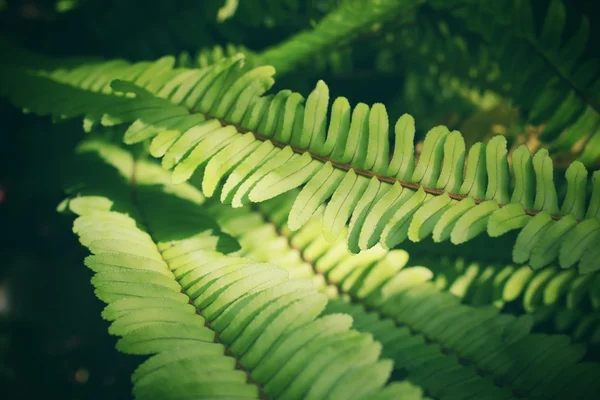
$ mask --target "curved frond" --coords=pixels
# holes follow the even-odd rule
[[[158,166],[143,160],[135,160],[125,150],[96,141],[83,143],[80,150],[87,159],[80,167],[89,174],[88,184],[62,206],[79,215],[73,224],[80,241],[94,254],[86,259],[86,265],[95,272],[92,282],[97,296],[108,304],[102,315],[112,323],[108,331],[121,337],[116,345],[121,352],[151,356],[133,374],[134,396],[141,399],[226,398],[310,398],[347,399],[349,392],[356,399],[387,398],[408,388],[394,385],[382,390],[392,369],[390,360],[379,360],[381,345],[372,339],[372,335],[351,330],[352,319],[348,315],[337,314],[319,317],[327,302],[326,296],[319,294],[309,280],[290,279],[286,271],[272,264],[257,262],[247,258],[223,255],[220,251],[232,253],[231,238],[221,232],[200,206],[204,197],[189,185],[171,185],[167,173]]]
[[[109,6],[99,19],[91,18],[104,4],[93,0],[20,33],[11,26],[5,33],[17,40],[43,35],[41,55],[0,37],[0,96],[27,114],[51,118],[53,123],[82,118],[85,133],[66,176],[68,196],[57,209],[74,218],[72,231],[90,254],[85,260],[96,297],[106,304],[102,314],[120,352],[142,357],[132,376],[132,397],[139,399],[527,400],[600,399],[600,171],[591,169],[600,159],[600,65],[591,48],[591,24],[564,0],[485,2],[474,0],[323,0],[316,3],[286,0],[192,2],[187,6],[150,4],[135,16],[139,0]],[[54,34],[42,34],[63,22],[66,31],[78,25],[87,54],[126,54],[129,60],[48,55],[83,52],[78,45],[60,52]],[[54,146],[37,148],[21,164],[49,165],[38,156],[65,146],[59,138]],[[111,51],[101,51],[106,37],[122,39]],[[98,34],[108,18],[115,18],[116,30]],[[203,36],[210,37],[199,52],[189,53]],[[371,93],[380,96],[381,103],[366,104]],[[159,50],[169,55],[147,62]],[[16,7],[9,13],[37,12]],[[120,28],[136,25],[131,36]],[[22,143],[11,139],[6,148]]]
[[[354,39],[360,34],[364,34],[370,30],[378,30],[382,24],[394,19],[407,20],[411,18],[412,14],[424,0],[343,0],[340,5],[317,24],[314,29],[297,34],[290,39],[263,52],[260,57],[263,64],[275,66],[278,74],[284,74],[293,68],[298,64],[309,60],[317,55],[325,55],[330,50]]]
[[[173,58],[164,58],[152,63],[112,65],[111,74],[101,73],[104,64],[87,66],[67,71],[36,73],[8,68],[5,76],[10,80],[3,91],[16,104],[24,106],[25,99],[37,99],[29,106],[35,113],[69,117],[86,114],[86,126],[130,124],[123,141],[130,144],[152,139],[151,154],[162,158],[163,167],[173,170],[173,182],[184,182],[198,170],[203,170],[203,190],[208,197],[218,193],[222,202],[236,207],[269,199],[296,188],[303,187],[290,214],[290,229],[300,228],[322,204],[327,204],[323,225],[325,237],[333,240],[348,225],[347,246],[354,254],[379,244],[391,249],[408,239],[417,242],[429,237],[438,242],[449,240],[459,245],[483,233],[494,237],[520,229],[513,251],[513,261],[541,269],[557,258],[564,269],[578,263],[581,274],[599,269],[593,253],[600,236],[600,171],[595,171],[588,182],[588,170],[579,162],[575,162],[566,170],[567,194],[559,201],[554,181],[552,161],[547,150],[541,149],[532,156],[524,145],[519,147],[508,157],[505,137],[497,135],[486,144],[477,143],[467,150],[460,133],[439,125],[428,132],[417,161],[414,149],[414,120],[406,114],[394,124],[395,144],[392,151],[388,139],[390,125],[385,107],[381,104],[367,105],[360,102],[353,110],[344,97],[336,98],[329,111],[329,89],[321,80],[306,100],[299,94],[284,90],[274,95],[263,95],[273,84],[273,68],[265,66],[245,71],[239,57],[233,57],[201,70],[173,69]],[[66,92],[82,90],[88,96],[76,101]],[[113,89],[128,95],[115,96]],[[592,186],[591,197],[587,191],[588,183]]]
[[[585,56],[587,46],[591,39],[590,23],[587,17],[579,15],[568,15],[565,0],[553,0],[549,2],[539,30],[533,16],[534,3],[530,0],[513,0],[507,3],[470,1],[465,6],[449,9],[444,2],[432,2],[442,11],[447,10],[468,29],[482,36],[494,58],[500,65],[502,82],[510,86],[506,89],[528,113],[528,121],[534,124],[544,124],[540,139],[560,149],[569,149],[578,141],[592,136],[600,127],[600,71],[597,58],[590,58]],[[567,19],[574,17],[573,29],[567,29]],[[585,161],[591,163],[598,160],[585,157]]]
[[[584,345],[571,343],[567,336],[535,334],[530,332],[533,321],[527,316],[518,318],[500,314],[498,308],[461,305],[456,293],[439,291],[429,280],[437,278],[435,269],[416,265],[403,250],[387,251],[378,247],[357,255],[349,254],[340,238],[336,243],[329,243],[322,238],[319,228],[323,215],[323,208],[300,230],[290,231],[286,225],[286,216],[294,201],[294,194],[288,194],[253,207],[233,209],[214,202],[209,209],[224,230],[239,240],[242,247],[237,255],[284,265],[295,278],[312,278],[323,292],[332,297],[326,308],[326,313],[347,312],[354,317],[356,329],[372,333],[383,345],[383,354],[395,360],[396,373],[422,388],[425,395],[440,399],[451,398],[463,399],[485,395],[490,398],[563,398],[569,390],[569,371],[576,369],[578,374],[589,376],[597,371],[598,365],[583,363]],[[578,387],[582,396],[600,388],[583,381]],[[513,370],[521,368],[536,372],[525,381]],[[555,354],[549,356],[544,349],[552,347]],[[435,260],[430,260],[426,265],[435,266]]]

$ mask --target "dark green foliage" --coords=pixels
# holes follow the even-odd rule
[[[131,376],[136,399],[227,398],[342,399],[540,399],[593,398],[600,395],[598,353],[600,345],[600,173],[593,168],[598,158],[598,61],[588,47],[592,23],[564,1],[508,0],[504,2],[395,0],[296,2],[260,1],[255,9],[246,1],[191,3],[177,10],[165,3],[134,17],[138,1],[105,5],[91,0],[56,8],[50,23],[82,23],[82,40],[90,48],[56,47],[54,32],[45,46],[30,46],[13,30],[1,41],[0,95],[24,112],[58,121],[79,120],[88,137],[77,146],[74,168],[67,174],[68,195],[58,209],[75,217],[73,232],[92,254],[85,259],[97,297],[107,305],[102,314],[122,353],[148,356]],[[381,98],[362,88],[357,76],[366,71],[387,84]],[[98,29],[109,21],[126,21],[138,34]],[[120,45],[102,50],[109,38],[122,38]],[[93,24],[85,25],[99,9],[107,12]],[[367,95],[392,106],[365,103]],[[256,39],[273,28],[267,40]]]

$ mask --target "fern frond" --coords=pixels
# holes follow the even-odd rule
[[[421,71],[416,67],[425,65],[428,67],[426,73],[433,75],[437,75],[440,80],[448,82],[451,78],[457,78],[470,87],[482,90],[489,90],[502,94],[506,93],[508,84],[503,81],[500,68],[497,61],[490,54],[488,48],[480,45],[480,43],[470,43],[468,38],[454,32],[447,22],[438,18],[423,17],[420,23],[400,31],[392,43],[400,48],[391,50],[401,52],[398,56],[403,56],[402,61],[409,64],[414,71]]]
[[[399,16],[405,20],[409,20],[423,0],[404,0],[398,1],[380,0],[368,1],[344,0],[312,29],[304,31],[279,44],[269,48],[259,53],[254,53],[241,46],[230,45],[225,48],[217,46],[210,50],[202,50],[197,53],[195,63],[186,62],[184,66],[204,68],[226,57],[230,57],[238,53],[246,54],[247,63],[254,66],[263,65],[269,65],[275,68],[279,77],[288,73],[301,64],[312,63],[318,63],[327,57],[332,50],[343,46],[365,32],[380,29],[382,23],[392,20],[394,16]],[[278,3],[274,2],[265,6],[278,7]],[[189,60],[189,55],[183,54],[184,61]]]
[[[313,217],[309,223],[297,231],[290,231],[286,226],[286,217],[294,201],[294,194],[286,194],[251,208],[232,209],[215,202],[209,209],[224,230],[239,240],[242,247],[238,255],[287,266],[290,275],[299,278],[313,277],[321,291],[334,298],[328,304],[326,313],[348,313],[354,317],[356,329],[372,333],[382,343],[384,355],[395,360],[395,368],[411,382],[423,388],[425,394],[437,398],[467,398],[484,394],[492,399],[510,396],[545,399],[562,397],[543,385],[549,377],[547,371],[557,368],[564,372],[551,372],[560,376],[572,367],[592,373],[599,365],[576,364],[581,361],[584,353],[582,345],[570,345],[567,337],[530,334],[531,322],[528,317],[517,318],[498,314],[499,310],[491,307],[477,308],[459,304],[459,300],[454,294],[439,292],[428,280],[435,277],[427,267],[408,266],[408,254],[402,250],[386,251],[378,247],[357,255],[352,255],[346,250],[342,239],[330,244],[323,239],[318,229],[323,217],[323,210]],[[556,359],[545,359],[542,367],[533,346],[534,342],[557,347]],[[525,382],[510,372],[518,364],[537,371],[536,376]],[[582,382],[581,394],[599,389]],[[572,363],[561,367],[562,357],[569,359]],[[516,352],[520,355],[518,362],[514,356]]]
[[[577,16],[580,22],[569,38],[566,33],[567,12],[564,0],[550,0],[539,32],[533,17],[531,0],[514,0],[508,3],[468,2],[466,6],[453,9],[449,12],[459,19],[468,29],[481,35],[501,67],[504,82],[510,82],[510,92],[514,94],[518,104],[528,111],[528,120],[534,124],[545,123],[540,139],[560,149],[569,149],[579,140],[594,133],[600,125],[600,85],[598,59],[585,59],[584,54],[590,38],[590,24],[586,16]],[[445,2],[433,2],[434,6],[447,10]]]
[[[406,70],[404,89],[401,96],[390,106],[390,110],[410,109],[417,122],[417,128],[426,129],[452,116],[447,123],[462,129],[468,146],[490,134],[494,122],[505,127],[509,142],[515,128],[521,129],[517,110],[509,109],[504,98],[510,98],[507,87],[498,64],[490,54],[489,49],[461,32],[457,34],[445,20],[434,14],[434,18],[426,13],[426,9],[417,17],[415,22],[395,33],[385,48],[395,66]],[[468,129],[471,122],[478,121],[478,115],[486,115],[485,122],[492,126],[483,126],[479,124],[474,128]],[[511,113],[499,112],[505,109]]]
[[[433,395],[440,398],[477,398],[484,396],[491,398],[561,399],[573,395],[585,397],[598,391],[593,376],[598,373],[598,365],[582,362],[584,351],[582,345],[572,345],[568,337],[560,335],[527,334],[527,329],[521,320],[510,320],[497,315],[490,309],[474,309],[469,312],[467,306],[452,306],[453,298],[448,294],[441,294],[429,286],[417,286],[406,291],[383,313],[392,317],[401,329],[392,330],[388,319],[366,311],[359,306],[340,302],[330,302],[331,312],[347,312],[354,316],[357,329],[372,332],[384,345],[384,354],[407,368],[407,379],[427,389]],[[398,309],[401,305],[401,311],[392,311],[392,307]]]
[[[378,360],[381,346],[368,334],[350,330],[351,318],[341,314],[318,317],[328,300],[307,280],[290,280],[286,272],[272,264],[261,263],[245,258],[223,255],[220,251],[231,253],[232,246],[222,246],[222,241],[231,242],[202,210],[203,196],[189,185],[172,185],[164,169],[143,160],[135,160],[125,150],[93,140],[83,144],[80,151],[91,157],[88,186],[63,205],[80,216],[73,223],[80,240],[94,254],[86,259],[86,265],[95,272],[92,282],[99,298],[108,304],[102,315],[111,322],[110,332],[121,337],[116,346],[121,352],[151,356],[133,373],[134,395],[138,398],[180,399],[185,398],[326,398],[330,399],[365,398],[391,398],[407,389],[395,385],[382,389],[393,367],[389,360]],[[319,374],[326,367],[328,374]]]
[[[489,264],[453,258],[425,257],[418,255],[407,265],[425,265],[431,272],[433,285],[458,297],[464,303],[478,307],[492,304],[504,312],[520,314],[527,313],[533,317],[534,324],[545,332],[569,333],[574,341],[585,341],[593,345],[600,345],[599,337],[595,332],[600,329],[600,321],[595,317],[600,309],[600,281],[598,272],[579,277],[573,269],[563,270],[553,267],[533,272],[528,266],[519,266],[508,264]]]
[[[379,29],[382,24],[394,19],[408,20],[421,3],[425,0],[343,0],[337,8],[328,14],[311,30],[300,33],[282,43],[264,51],[261,55],[262,64],[273,65],[276,69],[278,74],[284,74],[299,64],[319,55],[325,56],[332,48],[341,46],[352,40],[358,35],[363,34],[371,29]]]
[[[422,151],[416,163],[413,140],[415,130],[413,118],[405,114],[395,124],[395,148],[390,152],[388,140],[389,122],[384,105],[358,104],[353,111],[345,98],[335,99],[328,117],[329,92],[321,80],[306,100],[299,94],[284,90],[273,96],[262,96],[273,84],[273,69],[267,66],[244,71],[238,58],[228,59],[201,70],[172,69],[173,58],[164,58],[156,62],[113,66],[110,74],[101,73],[104,64],[48,73],[43,77],[10,68],[4,75],[10,80],[3,91],[15,104],[26,106],[24,100],[37,98],[30,107],[35,113],[72,116],[85,113],[89,124],[131,124],[125,134],[124,142],[132,144],[152,138],[151,154],[162,158],[163,166],[173,169],[173,180],[178,183],[189,179],[198,168],[203,167],[203,191],[210,197],[219,189],[221,202],[238,207],[251,202],[260,202],[303,186],[289,217],[290,230],[300,228],[322,204],[327,203],[323,227],[326,238],[333,240],[348,224],[347,245],[353,254],[378,244],[391,249],[407,239],[417,242],[431,235],[436,242],[448,240],[455,244],[463,243],[485,232],[494,237],[520,229],[513,251],[513,261],[541,269],[557,258],[564,269],[578,263],[581,274],[599,269],[595,255],[600,234],[600,171],[593,172],[591,197],[587,194],[588,172],[580,162],[574,162],[566,171],[567,193],[560,203],[555,188],[552,163],[547,150],[541,149],[532,156],[524,145],[516,149],[509,164],[505,138],[497,135],[486,144],[477,143],[467,151],[461,134],[441,126],[431,129],[426,136]],[[63,94],[55,81],[65,84],[65,92],[84,88],[90,99],[82,98],[82,104]],[[100,95],[99,90],[110,92],[108,81],[115,78],[132,80],[133,84],[122,81],[112,83],[112,87],[128,96]],[[35,86],[24,90],[35,79]]]

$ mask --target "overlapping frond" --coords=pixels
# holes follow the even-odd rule
[[[505,137],[497,135],[486,144],[477,143],[467,151],[461,134],[439,125],[428,132],[417,160],[414,148],[414,120],[407,114],[394,124],[395,145],[390,151],[388,117],[383,104],[366,105],[360,102],[353,110],[345,98],[336,98],[329,111],[328,87],[321,81],[306,100],[299,94],[284,90],[274,95],[263,95],[273,84],[273,68],[266,66],[246,70],[237,56],[201,70],[173,69],[173,59],[167,57],[152,63],[127,64],[119,63],[88,65],[76,69],[40,73],[8,68],[4,75],[8,80],[3,91],[15,103],[39,114],[65,117],[87,114],[86,126],[130,124],[123,139],[130,144],[152,139],[150,150],[167,169],[173,169],[173,182],[184,182],[198,170],[203,170],[203,191],[208,197],[218,193],[222,202],[237,207],[252,202],[261,202],[303,185],[289,216],[290,229],[295,230],[302,226],[321,205],[327,203],[322,231],[327,239],[334,240],[348,224],[347,245],[351,252],[358,253],[379,243],[386,248],[393,248],[407,239],[417,242],[431,236],[437,242],[463,243],[485,232],[494,237],[520,229],[513,251],[513,261],[541,268],[558,258],[563,269],[578,264],[582,274],[599,268],[596,262],[600,235],[600,171],[594,172],[588,181],[588,172],[580,162],[573,163],[566,171],[567,193],[560,202],[555,188],[552,163],[547,150],[541,149],[532,156],[525,146],[518,147],[508,159]],[[82,90],[87,95],[76,101],[70,92]],[[126,92],[128,96],[115,96],[111,88]]]
[[[432,280],[435,286],[460,298],[463,303],[475,306],[493,305],[504,311],[515,313],[526,313],[532,316],[537,327],[543,325],[544,331],[567,333],[576,341],[585,341],[594,345],[600,344],[600,320],[596,317],[600,306],[600,280],[597,272],[579,277],[574,269],[562,270],[554,266],[536,272],[527,266],[519,266],[501,263],[469,262],[464,259],[447,257],[443,258],[421,255],[409,264],[427,265],[433,275]]]
[[[504,81],[498,63],[490,53],[489,49],[480,43],[471,43],[462,35],[455,33],[445,20],[431,18],[422,18],[419,23],[400,31],[394,38],[393,44],[399,47],[390,51],[399,51],[401,56],[405,54],[402,61],[409,64],[412,71],[421,72],[416,65],[427,66],[424,72],[436,76],[445,84],[451,85],[452,78],[459,79],[465,84],[478,89],[489,90],[505,94],[510,83]]]
[[[359,305],[330,302],[331,312],[349,312],[354,317],[357,329],[372,332],[383,343],[385,355],[395,360],[397,365],[402,360],[407,372],[407,379],[427,389],[434,396],[443,399],[475,398],[532,399],[560,399],[572,396],[596,396],[599,390],[594,376],[598,374],[598,365],[583,362],[584,346],[572,344],[567,336],[557,335],[528,334],[528,324],[522,320],[496,314],[492,308],[476,309],[457,305],[451,294],[438,292],[431,285],[420,285],[400,292],[395,300],[383,305],[383,317],[374,313],[365,312]],[[391,327],[389,317],[400,329]]]
[[[572,29],[567,29],[567,16],[565,0],[550,0],[539,30],[533,16],[533,2],[529,0],[513,0],[509,2],[493,2],[467,1],[464,6],[449,10],[443,1],[431,3],[442,11],[448,10],[470,30],[482,36],[494,58],[500,65],[503,85],[508,85],[508,92],[514,96],[519,106],[528,111],[528,120],[534,124],[545,124],[540,139],[560,149],[569,149],[579,140],[593,136],[596,143],[600,125],[600,71],[597,58],[584,57],[591,36],[590,23],[587,17],[578,15]],[[587,146],[581,160],[591,164],[599,158],[597,147]]]
[[[300,32],[284,42],[258,53],[251,51],[244,47],[231,44],[224,47],[215,46],[211,49],[203,49],[197,52],[193,58],[185,51],[179,58],[180,66],[205,68],[226,57],[231,57],[238,53],[246,54],[246,65],[272,65],[280,77],[296,69],[299,65],[311,63],[313,66],[327,60],[333,50],[343,47],[360,35],[375,29],[381,28],[381,24],[391,20],[396,16],[406,21],[412,19],[415,11],[424,0],[403,0],[399,1],[379,0],[360,1],[354,0],[344,0],[311,29]],[[301,8],[300,2],[292,1],[285,5],[278,1],[267,1],[260,4],[242,5],[243,21],[257,25],[272,17],[285,15],[284,9],[291,10]],[[229,10],[231,6],[226,2],[221,9]],[[237,1],[233,9],[237,9]],[[323,3],[318,8],[324,8]]]
[[[455,116],[450,122],[459,122],[462,130],[479,114],[485,113],[488,117],[485,122],[495,122],[505,127],[507,136],[511,134],[519,121],[516,110],[511,110],[510,119],[499,113],[499,106],[504,106],[504,97],[510,98],[505,80],[497,63],[487,47],[461,32],[457,34],[448,22],[436,15],[432,18],[423,13],[415,22],[396,33],[385,47],[388,57],[396,68],[406,68],[404,91],[398,101],[404,108],[409,107],[416,120],[418,128],[422,127],[426,129],[449,115]],[[489,134],[491,128],[479,127],[482,131],[464,132],[468,146]]]
[[[177,399],[186,398],[220,398],[345,399],[350,398],[391,399],[408,390],[404,385],[392,385],[382,390],[391,372],[392,362],[378,359],[382,347],[369,335],[349,329],[353,319],[341,313],[318,318],[327,301],[326,296],[318,293],[309,279],[289,279],[287,271],[272,265],[241,257],[222,255],[235,249],[231,238],[220,232],[214,222],[202,209],[203,196],[190,185],[171,185],[164,171],[159,166],[140,160],[136,161],[125,150],[99,142],[84,142],[80,150],[88,159],[77,165],[88,177],[86,187],[77,190],[63,206],[79,215],[73,226],[83,244],[94,254],[86,259],[86,265],[95,272],[92,282],[99,298],[108,304],[102,315],[111,322],[109,332],[121,337],[116,347],[125,353],[151,355],[133,374],[135,398]]]
[[[321,291],[333,298],[328,304],[326,313],[344,312],[353,315],[356,329],[372,333],[383,345],[383,354],[395,360],[396,374],[421,387],[425,394],[439,399],[496,398],[562,398],[572,389],[589,395],[600,388],[591,383],[591,376],[598,371],[598,365],[581,363],[585,351],[582,345],[572,345],[566,336],[531,334],[532,320],[528,317],[517,318],[500,314],[496,307],[477,308],[460,304],[460,298],[449,292],[441,292],[428,280],[437,278],[433,269],[408,263],[408,254],[402,250],[387,251],[381,248],[375,248],[358,255],[352,255],[345,248],[343,238],[331,244],[322,238],[319,227],[323,216],[323,209],[298,231],[290,231],[286,226],[286,217],[294,201],[294,194],[287,194],[250,208],[231,209],[215,202],[208,208],[225,231],[238,239],[242,247],[238,255],[287,266],[291,276],[314,279]],[[568,380],[578,374],[586,377],[573,389]],[[514,370],[520,368],[533,372],[524,381]],[[545,353],[549,347],[556,352],[551,356]],[[569,376],[571,369],[578,370]]]
[[[307,97],[289,90],[273,91],[274,78],[316,58],[324,64],[335,49],[371,32],[411,19],[424,0],[342,0],[338,8],[303,32],[261,54],[233,45],[137,63],[122,60],[56,59],[24,51],[0,39],[0,94],[24,111],[60,120],[83,117],[83,128],[95,137],[79,145],[70,195],[58,208],[76,214],[73,230],[92,254],[84,262],[92,270],[95,293],[107,306],[103,312],[121,352],[149,356],[132,375],[134,397],[142,399],[226,398],[283,399],[529,399],[600,398],[600,364],[592,361],[600,335],[600,171],[589,172],[581,161],[573,162],[559,178],[546,148],[532,154],[524,145],[510,151],[503,135],[471,146],[459,132],[435,125],[417,144],[415,121],[408,113],[392,122],[383,103],[351,105],[345,97],[331,99],[328,86],[321,80]],[[546,123],[542,138],[562,150],[587,137],[591,145],[600,139],[598,66],[582,61],[590,30],[586,19],[570,39],[563,0],[551,0],[539,34],[531,17],[531,0],[512,0],[513,8],[471,0],[431,1],[432,7],[455,17],[492,44],[481,51],[476,70],[463,71],[468,78],[516,99],[533,124]],[[467,45],[442,23],[435,26],[450,47],[433,53],[456,58],[455,70],[470,62]],[[504,251],[514,245],[509,260],[470,256]],[[600,146],[588,146],[580,159],[588,163],[598,158]],[[445,246],[462,254],[463,259],[443,259]],[[260,1],[276,8],[300,2]],[[462,243],[484,245],[468,255]],[[270,24],[268,15],[258,10],[258,24]],[[247,12],[248,2],[243,2],[234,19]],[[417,44],[429,58],[430,42]],[[325,12],[331,4],[325,0],[319,12]],[[228,2],[229,16],[238,2]]]
[[[464,303],[478,307],[492,305],[503,311],[531,314],[536,325],[551,322],[550,330],[562,333],[570,332],[574,340],[599,344],[600,322],[596,314],[600,307],[600,280],[597,273],[579,276],[574,269],[562,270],[556,266],[536,271],[527,266],[493,263],[488,260],[470,262],[457,256],[441,257],[435,247],[428,246],[388,252],[378,246],[355,257],[346,250],[342,237],[330,244],[320,236],[323,210],[319,210],[307,225],[292,233],[286,225],[287,217],[295,198],[295,193],[289,193],[255,206],[256,213],[245,208],[231,209],[216,203],[209,208],[223,228],[238,239],[242,245],[241,254],[254,259],[287,265],[292,276],[307,278],[313,276],[320,290],[332,296],[343,295],[354,290],[354,297],[363,298],[371,296],[376,288],[404,268],[423,279],[430,279],[435,287],[456,296]],[[477,252],[470,259],[482,258]],[[265,227],[265,221],[273,225]],[[287,238],[288,246],[282,236]]]
[[[263,64],[276,66],[277,74],[283,74],[295,67],[300,63],[308,61],[317,56],[325,56],[331,49],[341,46],[370,30],[380,28],[382,24],[394,20],[409,20],[418,6],[424,2],[423,0],[343,0],[337,8],[328,14],[311,30],[299,33],[288,40],[267,50],[260,55]]]

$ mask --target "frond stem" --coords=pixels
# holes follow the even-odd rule
[[[263,211],[258,207],[254,205],[250,207],[257,212],[265,222],[273,226],[277,234],[286,240],[288,247],[298,252],[301,259],[310,266],[314,274],[322,277],[327,287],[333,288],[342,296],[348,298],[350,302],[363,308],[365,312],[375,314],[379,319],[383,320],[387,319],[392,321],[395,326],[399,328],[407,328],[413,336],[419,335],[423,336],[425,343],[440,346],[440,352],[449,356],[455,356],[460,364],[464,366],[472,365],[479,376],[485,377],[491,374],[489,372],[477,367],[472,361],[464,358],[454,351],[446,347],[442,343],[435,339],[420,331],[408,323],[401,322],[387,315],[380,309],[370,305],[361,298],[343,289],[341,285],[331,280],[326,273],[317,270],[315,262],[306,256],[303,250],[292,244],[290,237],[283,232],[280,226],[271,219],[268,214]],[[513,391],[514,398],[524,398],[526,395]],[[494,386],[503,387],[501,383],[494,380]],[[424,389],[426,396],[432,397],[425,387]]]
[[[428,187],[415,183],[401,180],[396,178],[378,174],[372,171],[354,167],[350,164],[346,164],[335,161],[328,157],[317,154],[308,149],[297,148],[289,144],[255,132],[253,132],[238,125],[232,124],[221,118],[217,118],[206,115],[207,120],[216,119],[220,122],[222,126],[234,126],[238,132],[243,134],[252,133],[257,140],[264,141],[269,141],[276,147],[281,148],[290,147],[293,152],[299,154],[307,153],[314,159],[324,162],[330,162],[333,167],[346,171],[352,170],[357,174],[369,178],[375,177],[378,181],[393,184],[397,182],[403,187],[416,191],[422,188],[425,193],[437,196],[447,193],[450,198],[459,201],[469,197],[470,196],[447,192],[441,189]],[[525,209],[524,211],[527,215],[534,216],[538,214],[541,210],[531,209]],[[484,199],[472,198],[476,205],[485,201]],[[550,216],[555,220],[559,220],[563,217],[558,214],[554,214]],[[499,208],[507,204],[498,203]]]
[[[231,351],[230,346],[223,342],[220,337],[219,332],[215,330],[207,319],[205,319],[205,327],[215,333],[214,342],[224,346],[224,354],[235,359],[235,368],[245,373],[247,383],[254,385],[258,388],[259,400],[271,400],[264,391],[263,387],[254,379],[250,371],[245,368],[241,363],[240,359]],[[148,225],[143,221],[147,221],[142,208],[139,204],[136,188],[136,180],[137,162],[135,159],[132,166],[131,185],[131,193],[132,203],[138,211],[144,226],[144,228],[151,237],[154,237]],[[192,305],[196,311],[196,314],[204,318],[200,309],[195,306],[191,300],[187,303]],[[187,296],[182,286],[181,292]]]

